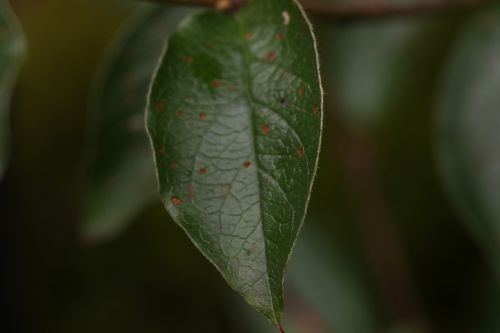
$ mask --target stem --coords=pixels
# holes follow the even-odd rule
[[[366,0],[362,2],[353,3],[347,2],[336,2],[329,0],[299,0],[302,4],[305,10],[311,13],[340,19],[352,19],[373,18],[393,16],[401,16],[420,15],[447,12],[455,10],[465,10],[479,7],[493,1],[491,0],[444,0],[429,2],[425,1],[408,4],[400,4],[385,0]],[[215,7],[221,4],[220,0],[141,0],[146,1],[169,4],[177,4]]]

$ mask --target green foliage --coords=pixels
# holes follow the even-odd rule
[[[255,309],[264,314],[276,325],[280,323],[283,304],[283,282],[286,265],[305,215],[317,163],[322,126],[322,97],[314,39],[308,22],[298,5],[292,0],[254,0],[234,14],[207,12],[196,15],[185,21],[173,35],[153,82],[149,99],[147,126],[153,143],[162,200],[175,221],[184,229],[196,245],[223,275],[231,287],[238,291]]]
[[[456,208],[468,223],[470,229],[488,250],[497,266],[500,258],[500,101],[500,7],[494,6],[473,17],[464,28],[451,52],[449,62],[445,71],[443,88],[439,96],[438,121],[436,131],[436,155],[447,189]]]
[[[9,120],[10,99],[17,74],[25,49],[24,38],[18,23],[12,12],[7,0],[0,0],[0,179],[3,175],[8,159],[8,138],[9,128],[8,124]]]
[[[167,38],[183,17],[193,10],[166,6],[143,5],[125,27],[111,46],[102,66],[90,101],[91,115],[87,159],[88,167],[84,199],[82,228],[85,238],[93,241],[106,239],[122,231],[139,210],[157,198],[152,156],[144,125],[144,112],[146,104],[146,97],[152,75]]]

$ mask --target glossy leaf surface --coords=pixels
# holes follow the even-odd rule
[[[4,173],[8,158],[9,115],[10,102],[12,91],[23,54],[25,49],[24,38],[19,25],[10,7],[7,0],[0,0],[0,179]]]
[[[117,41],[111,45],[98,78],[91,100],[91,125],[97,124],[90,133],[89,152],[90,158],[87,190],[84,199],[84,207],[83,230],[85,237],[94,240],[109,238],[123,230],[138,212],[142,208],[157,196],[154,174],[153,158],[144,125],[144,112],[147,102],[147,93],[152,75],[167,38],[180,21],[190,10],[164,6],[144,5],[119,34]]]
[[[162,200],[175,221],[182,227],[200,250],[219,270],[232,288],[236,290],[255,308],[277,325],[280,321],[283,304],[283,282],[286,265],[305,215],[317,163],[322,126],[322,97],[314,38],[309,24],[298,4],[291,0],[252,0],[234,14],[205,12],[186,20],[172,37],[155,77],[150,94],[147,125],[154,147]]]

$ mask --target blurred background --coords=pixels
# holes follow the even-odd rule
[[[286,288],[285,326],[290,333],[355,333],[500,332],[500,284],[484,250],[456,212],[439,177],[433,141],[437,91],[457,40],[476,11],[468,10],[424,16],[335,21],[322,17],[313,17],[319,41],[326,95],[325,130],[320,166],[305,227],[291,261]],[[28,50],[11,103],[12,159],[0,186],[1,260],[1,332],[74,333],[155,332],[275,332],[273,327],[253,311],[234,293],[170,218],[157,199],[143,205],[114,236],[90,242],[82,237],[82,198],[85,179],[82,174],[89,123],[89,98],[98,72],[110,44],[137,9],[132,0],[16,0],[10,1],[26,35]]]

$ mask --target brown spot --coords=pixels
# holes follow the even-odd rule
[[[302,87],[301,86],[298,90],[298,94],[301,98],[302,97],[305,95],[305,89]]]
[[[215,88],[216,89],[221,87],[222,85],[222,81],[220,80],[214,79],[211,84],[213,88]]]
[[[302,147],[298,149],[297,152],[299,156],[299,157],[303,158],[305,155],[305,151],[304,147]]]
[[[203,121],[206,120],[207,116],[208,115],[204,112],[200,112],[199,117],[199,119]]]
[[[192,199],[196,196],[196,194],[193,183],[190,183],[188,186],[187,190],[188,192],[189,198]]]
[[[318,114],[319,112],[319,107],[318,106],[314,106],[312,110],[312,111],[314,114]]]
[[[191,65],[193,61],[193,57],[190,55],[186,56],[185,59],[186,63],[190,65],[190,63]]]
[[[255,36],[252,32],[246,32],[244,35],[244,39],[248,41],[252,40]]]
[[[245,161],[243,165],[245,167],[243,168],[248,168],[252,165],[251,161],[247,161],[249,160]]]
[[[283,32],[279,32],[276,37],[277,40],[279,41],[283,41],[285,38],[286,37],[284,33]]]
[[[184,201],[178,197],[177,196],[173,196],[170,198],[170,202],[171,201],[173,205],[178,206],[180,206],[184,204]]]
[[[161,146],[158,151],[158,155],[159,154],[163,156],[166,156],[167,152],[166,154],[166,150],[164,146]]]
[[[208,173],[208,169],[206,168],[200,168],[199,173],[205,175],[209,174]]]
[[[267,124],[263,124],[261,127],[261,130],[264,135],[268,135],[270,131],[270,129]]]
[[[178,165],[176,161],[172,161],[170,164],[170,168],[175,169],[179,166]]]
[[[232,84],[229,86],[229,90],[231,91],[235,91],[236,89],[236,85]]]
[[[184,117],[185,116],[185,112],[179,109],[179,110],[176,111],[176,116],[180,118]]]
[[[273,62],[276,58],[276,53],[274,52],[269,52],[266,57],[267,61],[269,62]]]
[[[164,107],[164,102],[160,100],[158,100],[157,102],[156,100],[155,107],[155,108],[157,112],[162,111],[162,110]]]

